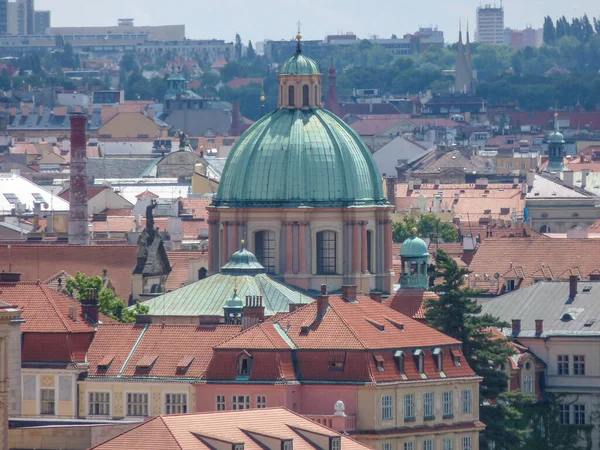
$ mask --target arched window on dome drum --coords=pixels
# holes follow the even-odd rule
[[[336,273],[336,233],[332,231],[323,231],[316,234],[317,247],[316,250],[317,260],[317,274],[322,275],[330,275]]]
[[[281,106],[284,102],[284,93],[283,86],[280,86],[280,99],[279,103]]]
[[[310,106],[309,91],[309,86],[307,85],[303,85],[303,107],[308,107]]]
[[[275,233],[271,231],[260,231],[255,233],[255,254],[258,260],[265,268],[267,273],[275,273]]]
[[[373,273],[372,260],[372,240],[373,232],[369,230],[367,232],[367,241],[366,245],[367,255],[367,270],[369,273]]]
[[[410,275],[418,275],[418,263],[415,261],[411,261],[410,264]]]
[[[295,90],[294,86],[289,86],[288,89],[288,105],[293,107],[294,105],[295,107]]]
[[[318,96],[318,87],[316,84],[314,87],[314,88],[315,107],[317,107],[319,105]]]
[[[421,270],[420,274],[423,275],[425,275],[426,269],[426,264],[427,263],[423,262],[421,264]]]

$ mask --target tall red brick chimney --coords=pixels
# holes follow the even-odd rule
[[[71,132],[71,144],[70,183],[70,201],[69,224],[69,234],[68,241],[70,245],[89,245],[88,219],[88,180],[86,168],[86,149],[87,145],[86,130],[87,118],[85,114],[81,113],[72,113],[70,116]]]

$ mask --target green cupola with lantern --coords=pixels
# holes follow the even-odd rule
[[[400,254],[401,258],[402,266],[400,281],[401,288],[423,289],[427,289],[429,284],[428,271],[428,265],[430,256],[427,245],[422,239],[417,236],[417,229],[413,227],[411,236],[403,242]]]

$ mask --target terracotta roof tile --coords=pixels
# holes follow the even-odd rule
[[[22,281],[31,281],[48,279],[58,271],[63,270],[73,275],[79,271],[89,276],[102,276],[104,268],[108,270],[107,274],[111,281],[119,298],[127,302],[131,293],[132,281],[132,273],[137,261],[137,247],[121,245],[117,246],[106,246],[98,245],[88,246],[48,245],[12,245],[10,251],[10,259],[7,245],[0,245],[0,270],[9,271],[9,258],[11,262],[11,271],[20,272]]]
[[[265,408],[249,410],[158,416],[93,448],[97,450],[120,450],[126,448],[133,448],[141,450],[153,450],[159,448],[163,450],[208,450],[212,448],[201,440],[203,436],[216,437],[231,443],[244,443],[244,450],[262,450],[266,448],[251,436],[254,432],[267,436],[272,436],[282,440],[292,440],[294,450],[314,450],[315,446],[295,430],[303,430],[331,437],[341,436],[341,448],[345,450],[368,450],[368,447],[344,435],[340,434],[309,419],[284,408]]]
[[[191,281],[196,281],[197,277],[190,281],[190,266],[193,261],[204,261],[200,264],[205,267],[208,267],[208,253],[205,251],[169,251],[167,253],[171,267],[171,271],[168,276],[166,284],[166,288],[167,292],[177,289]]]
[[[118,376],[127,377],[138,376],[188,378],[200,378],[204,373],[211,359],[214,346],[240,333],[242,327],[221,325],[212,327],[204,326],[198,327],[191,325],[152,325],[130,324],[99,325],[88,354],[89,368],[89,376]],[[115,355],[107,370],[100,367],[106,355]],[[182,370],[181,365],[189,361]]]
[[[407,316],[417,320],[425,320],[425,309],[424,304],[426,300],[438,300],[439,298],[437,294],[431,291],[427,291],[419,289],[399,289],[395,294],[387,298],[384,302],[385,305]]]
[[[106,186],[88,186],[87,189],[88,199],[92,199],[93,198],[101,192],[109,188]],[[60,197],[67,201],[70,201],[70,188],[69,188],[59,194]]]

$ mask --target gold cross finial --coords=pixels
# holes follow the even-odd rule
[[[299,20],[297,23],[297,31],[296,40],[299,41],[302,39],[301,30],[301,23]]]

